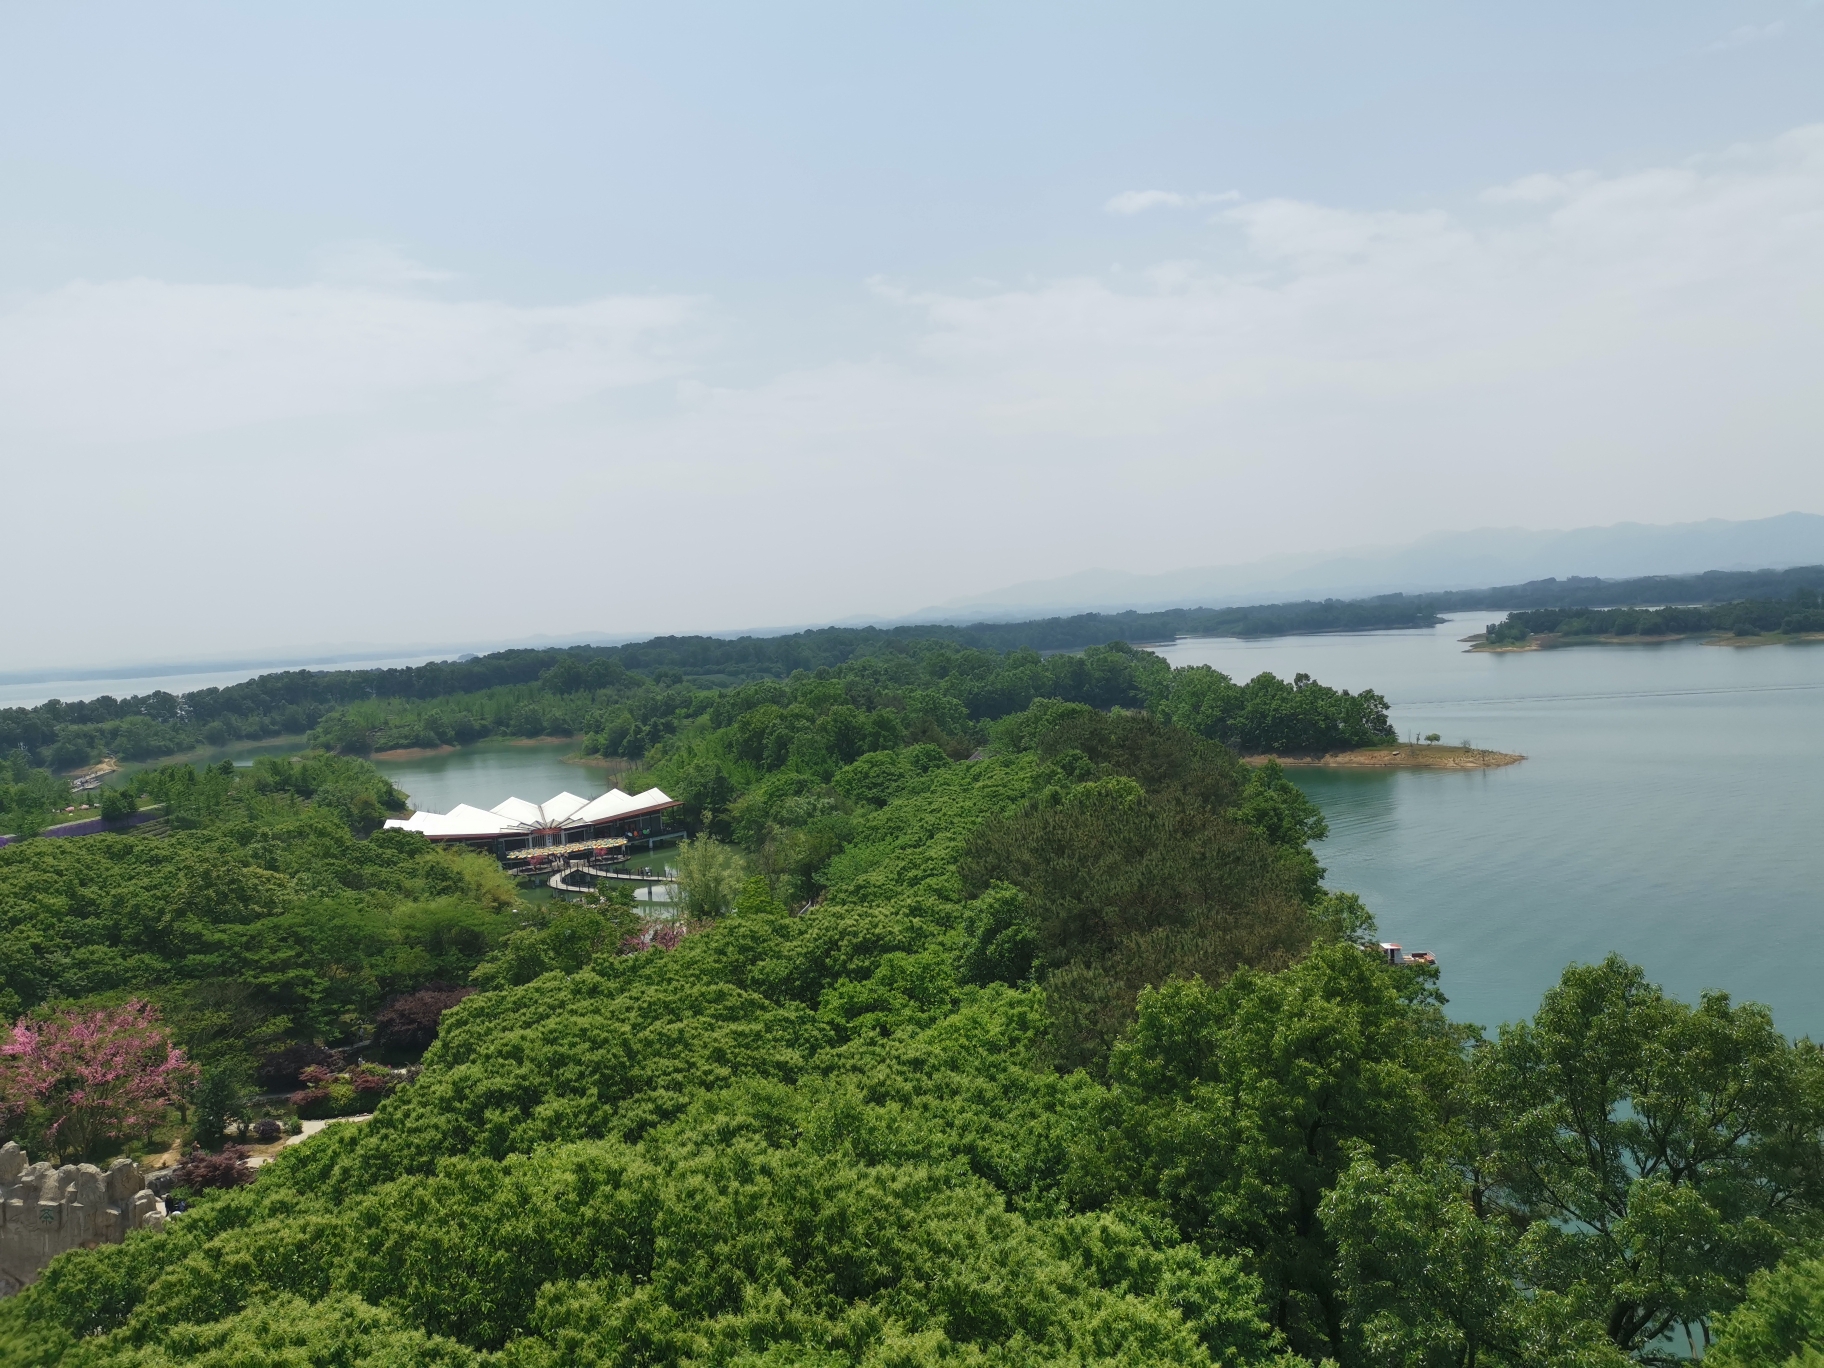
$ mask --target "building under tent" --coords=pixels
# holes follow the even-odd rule
[[[407,818],[387,820],[385,827],[416,832],[438,843],[456,843],[491,852],[506,862],[575,857],[617,858],[632,844],[643,842],[649,847],[680,832],[671,819],[682,803],[656,788],[630,795],[616,788],[592,800],[564,792],[538,805],[513,796],[487,811],[463,803],[446,814],[419,811]]]

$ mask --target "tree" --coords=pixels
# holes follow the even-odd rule
[[[1713,1368],[1815,1368],[1824,1362],[1824,1258],[1813,1256],[1787,1260],[1776,1267],[1756,1274],[1750,1281],[1746,1298],[1737,1309],[1718,1319],[1716,1344],[1703,1360]]]
[[[676,882],[686,910],[692,916],[718,916],[732,908],[746,876],[745,862],[739,851],[705,834],[680,844],[676,858]]]
[[[1415,1166],[1398,1161],[1383,1170],[1363,1152],[1324,1199],[1321,1216],[1338,1249],[1338,1271],[1350,1327],[1359,1335],[1370,1363],[1410,1368],[1624,1368],[1628,1361],[1571,1300],[1549,1292],[1521,1294],[1518,1227],[1500,1212],[1485,1220],[1453,1167],[1434,1161]]]
[[[1422,975],[1393,967],[1346,942],[1329,942],[1281,973],[1241,970],[1219,989],[1198,980],[1171,982],[1141,994],[1134,1026],[1110,1057],[1111,1103],[1080,1171],[1120,1173],[1119,1186],[1169,1211],[1183,1237],[1203,1247],[1247,1250],[1266,1285],[1271,1321],[1308,1357],[1360,1363],[1335,1271],[1334,1241],[1321,1211],[1325,1196],[1362,1152],[1417,1162],[1423,1158],[1460,1079],[1459,1030],[1450,1026]]]
[[[104,821],[113,822],[122,821],[134,815],[138,807],[137,799],[129,790],[122,788],[110,787],[103,790],[100,796],[100,814]]]
[[[229,1124],[247,1121],[248,1116],[246,1074],[242,1060],[230,1059],[203,1068],[200,1080],[192,1097],[195,1114],[193,1129],[196,1140],[203,1145],[212,1147],[224,1141]]]
[[[153,1007],[136,999],[121,1006],[86,1013],[60,1012],[41,1022],[21,1018],[0,1050],[0,1112],[5,1114],[8,1129],[36,1131],[36,1138],[60,1159],[96,1156],[122,1141],[145,1136],[197,1078],[197,1070],[171,1042]]]
[[[1612,1343],[1645,1364],[1683,1361],[1654,1343],[1680,1330],[1705,1343],[1713,1317],[1740,1301],[1754,1272],[1774,1263],[1793,1242],[1818,1232],[1824,1205],[1824,1059],[1809,1042],[1787,1043],[1760,1005],[1732,1006],[1726,994],[1706,993],[1695,1008],[1668,998],[1638,968],[1612,955],[1601,964],[1570,966],[1531,1022],[1509,1027],[1473,1061],[1473,1105],[1489,1126],[1493,1144],[1478,1164],[1490,1176],[1489,1201],[1512,1212],[1526,1228],[1521,1250],[1529,1283],[1586,1302]]]

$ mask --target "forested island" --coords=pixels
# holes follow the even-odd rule
[[[1737,645],[1814,638],[1824,634],[1824,603],[1816,589],[1801,587],[1785,600],[1749,599],[1711,605],[1686,604],[1652,608],[1629,607],[1597,609],[1585,606],[1518,611],[1488,626],[1474,648],[1488,650],[1536,649],[1561,645],[1668,641],[1691,637],[1730,639]]]
[[[1680,1361],[1691,1343],[1728,1368],[1777,1362],[1811,1345],[1824,1271],[1806,1252],[1824,1220],[1824,1059],[1752,1006],[1670,1001],[1622,960],[1569,968],[1532,1018],[1489,1036],[1446,1017],[1435,968],[1389,964],[1362,902],[1322,883],[1323,816],[1270,764],[1251,771],[1226,747],[1161,712],[1039,699],[1001,714],[965,758],[924,735],[860,672],[745,685],[654,748],[641,781],[715,768],[682,869],[684,915],[656,923],[610,892],[578,904],[527,903],[488,859],[373,827],[400,799],[364,760],[318,752],[241,769],[168,766],[142,781],[169,811],[165,835],[26,842],[0,852],[0,967],[18,1024],[0,1062],[5,1131],[58,1163],[194,1140],[216,1149],[276,1084],[284,1115],[375,1112],[284,1148],[253,1176],[229,1149],[181,1168],[189,1210],[120,1243],[66,1253],[0,1311],[0,1365],[526,1365],[1433,1364],[1566,1368]],[[42,1085],[50,1043],[85,1039],[159,1060],[160,1108]],[[416,1072],[383,1069],[435,1037]]]

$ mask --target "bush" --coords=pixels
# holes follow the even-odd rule
[[[194,1192],[215,1188],[232,1188],[252,1183],[254,1172],[246,1163],[247,1152],[242,1146],[229,1145],[213,1155],[196,1146],[178,1165],[173,1176],[175,1185]]]
[[[444,983],[432,983],[415,992],[396,997],[383,1008],[376,1019],[375,1044],[384,1050],[414,1052],[424,1050],[435,1040],[442,1013],[478,990]]]
[[[137,810],[137,800],[131,792],[120,788],[108,788],[103,790],[100,796],[100,815],[104,821],[113,822],[122,821],[132,816]]]
[[[363,1064],[343,1074],[332,1075],[322,1068],[306,1069],[300,1080],[307,1086],[289,1098],[301,1117],[305,1119],[325,1119],[371,1111],[381,1098],[396,1086],[397,1078],[389,1071],[378,1066]]]
[[[278,1120],[271,1118],[262,1118],[254,1123],[251,1129],[252,1136],[256,1143],[265,1144],[275,1143],[282,1138],[285,1130]]]
[[[275,1091],[297,1087],[305,1070],[315,1067],[332,1074],[342,1069],[344,1061],[339,1052],[314,1043],[301,1043],[287,1046],[264,1056],[257,1067],[257,1077],[265,1089]]]

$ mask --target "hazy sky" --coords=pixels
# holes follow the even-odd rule
[[[960,594],[1098,565],[1147,572],[1495,524],[1551,527],[1824,509],[1824,5],[1795,3],[1079,5],[0,4],[0,496],[6,547],[0,669],[341,643],[489,640],[538,633],[718,629],[902,612]]]

